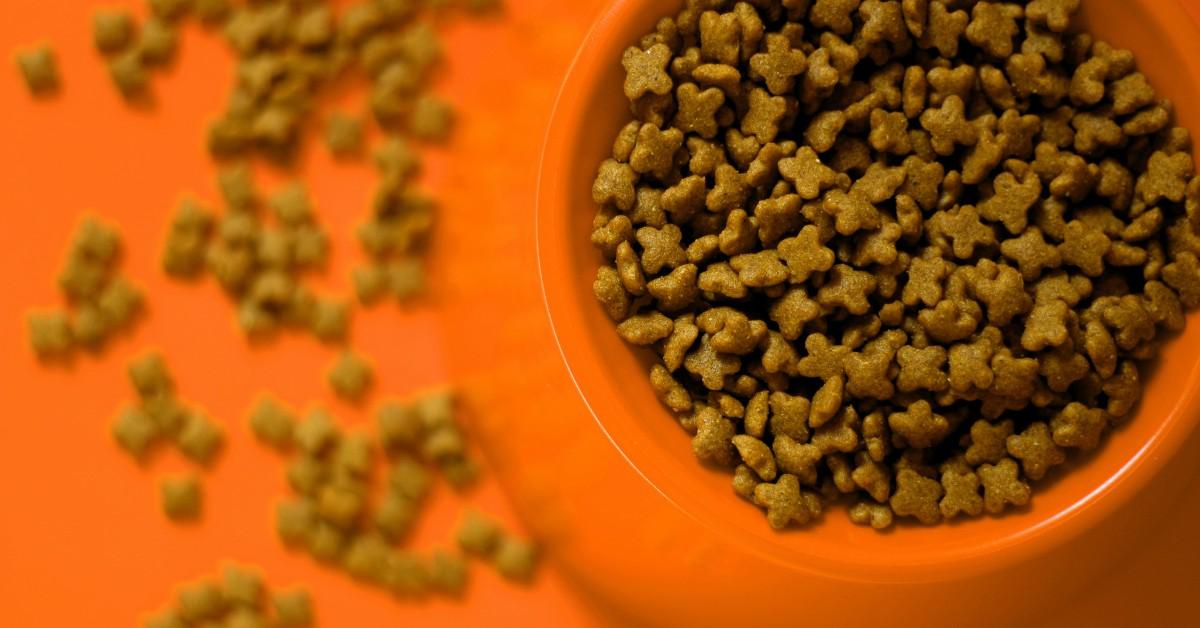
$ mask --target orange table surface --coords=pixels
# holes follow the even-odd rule
[[[613,601],[595,601],[555,570],[552,555],[531,588],[507,585],[481,565],[472,565],[470,590],[462,601],[399,602],[282,548],[272,533],[272,503],[287,494],[281,459],[253,443],[245,416],[260,392],[269,391],[297,407],[322,402],[348,426],[369,425],[369,407],[380,400],[444,383],[448,377],[439,348],[436,302],[405,309],[388,304],[357,312],[352,344],[375,359],[379,384],[363,408],[336,401],[323,383],[323,372],[337,351],[298,334],[250,347],[234,327],[232,308],[211,282],[183,284],[165,279],[156,263],[171,210],[184,194],[216,206],[214,167],[203,150],[203,127],[223,104],[230,82],[231,60],[219,38],[189,24],[174,68],[153,80],[154,108],[129,108],[116,94],[89,42],[91,3],[74,0],[11,3],[0,26],[0,51],[49,40],[58,51],[65,90],[48,101],[30,100],[9,60],[0,75],[0,205],[5,215],[0,240],[0,393],[7,411],[0,423],[0,626],[129,626],[168,601],[176,583],[216,572],[225,560],[260,565],[272,586],[307,585],[313,591],[321,626],[448,625],[533,625],[584,626],[605,624]],[[562,74],[604,0],[509,0],[503,17],[481,21],[450,19],[443,24],[449,71],[437,88],[458,106],[461,125],[449,150],[432,153],[425,184],[444,198],[446,211],[469,213],[478,202],[525,217],[533,202],[542,134]],[[1200,545],[1193,532],[1200,515],[1200,489],[1193,460],[1179,460],[1165,472],[1183,477],[1168,490],[1148,490],[1143,501],[1176,501],[1174,515],[1159,522],[1156,533],[1132,540],[1125,562],[1055,609],[1029,609],[1028,626],[1176,625],[1192,605]],[[99,357],[83,355],[68,368],[39,366],[27,347],[24,317],[29,308],[60,303],[54,281],[73,227],[84,211],[118,223],[129,247],[121,270],[148,292],[149,315]],[[159,511],[156,480],[164,473],[189,467],[173,451],[140,468],[117,450],[107,432],[113,417],[132,396],[122,368],[130,358],[154,347],[165,352],[185,400],[202,407],[225,426],[230,441],[222,458],[205,476],[206,516],[200,525],[170,526]],[[333,162],[315,145],[302,164],[321,218],[335,241],[332,264],[314,283],[324,292],[348,295],[350,270],[361,256],[352,233],[365,214],[374,178],[365,164]],[[440,486],[413,542],[419,547],[445,545],[462,503],[478,504],[519,529],[519,519],[495,481],[486,481],[464,499]],[[359,107],[362,94],[338,94],[336,106]],[[264,169],[264,187],[279,184],[284,175]],[[142,10],[140,1],[113,0],[104,4]],[[998,592],[997,604],[1021,604]],[[1137,503],[1118,516],[1136,517]],[[1199,435],[1184,450],[1197,452]]]

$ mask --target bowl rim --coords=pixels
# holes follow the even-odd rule
[[[1013,564],[1038,557],[1075,538],[1110,515],[1142,489],[1178,450],[1200,420],[1200,361],[1186,378],[1188,384],[1140,447],[1105,480],[1063,508],[993,540],[947,552],[933,559],[898,565],[891,561],[833,566],[796,564],[735,535],[734,543],[774,563],[799,571],[830,577],[881,582],[940,581],[966,573],[981,574],[997,571]],[[612,0],[596,18],[567,69],[550,113],[539,160],[533,218],[535,263],[544,312],[560,358],[577,395],[598,428],[620,456],[657,494],[692,520],[721,535],[723,531],[711,521],[681,504],[657,484],[617,441],[595,409],[568,356],[547,279],[544,238],[562,232],[548,229],[550,207],[561,207],[564,214],[570,206],[565,177],[550,174],[563,171],[562,165],[575,157],[570,142],[573,133],[566,123],[579,118],[588,104],[579,96],[588,90],[590,72],[606,61],[600,43],[608,31],[628,20],[646,0]],[[1160,32],[1200,34],[1200,26],[1176,0],[1156,6],[1158,10],[1146,14]],[[1179,69],[1182,79],[1200,87],[1200,61],[1182,54]],[[945,566],[954,562],[958,573],[948,576]],[[1172,47],[1179,37],[1168,37],[1164,43]]]

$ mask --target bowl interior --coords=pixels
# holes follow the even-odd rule
[[[726,472],[703,469],[692,454],[689,438],[657,400],[646,379],[648,355],[624,345],[590,292],[600,258],[587,241],[594,207],[589,194],[597,166],[608,155],[617,130],[630,118],[622,93],[621,52],[682,4],[679,0],[618,0],[595,26],[568,77],[552,121],[542,168],[537,224],[540,267],[547,306],[563,356],[586,404],[614,445],[651,485],[685,512],[755,552],[795,567],[836,574],[852,569],[882,577],[914,579],[942,577],[941,567],[953,561],[966,568],[990,569],[1062,542],[1110,511],[1141,486],[1190,431],[1197,418],[1196,388],[1200,370],[1200,322],[1193,313],[1186,332],[1168,343],[1147,381],[1146,395],[1135,416],[1108,437],[1098,451],[1076,458],[1036,486],[1032,505],[996,518],[987,517],[932,527],[902,525],[884,534],[851,524],[840,507],[832,509],[816,526],[781,533],[770,530],[759,511],[733,495]],[[1196,27],[1176,3],[1162,0],[1098,1],[1086,2],[1081,24],[1096,36],[1135,52],[1139,66],[1162,95],[1176,103],[1177,124],[1200,130],[1200,72],[1195,61],[1200,53]]]

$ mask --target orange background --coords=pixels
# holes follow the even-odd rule
[[[231,305],[210,280],[189,284],[167,280],[157,264],[168,220],[183,194],[218,207],[213,166],[202,146],[206,124],[222,108],[232,80],[232,58],[218,36],[188,23],[175,67],[153,77],[154,108],[137,110],[121,102],[90,42],[91,1],[56,0],[41,2],[5,2],[0,32],[0,173],[0,225],[0,393],[7,415],[0,420],[0,626],[129,626],[170,599],[174,584],[217,572],[224,559],[260,565],[272,586],[307,585],[313,593],[321,626],[450,625],[478,622],[580,625],[592,615],[551,569],[543,569],[532,589],[507,584],[482,564],[473,563],[465,601],[402,602],[281,547],[273,532],[273,503],[287,494],[283,459],[254,443],[246,425],[247,412],[261,391],[269,391],[296,407],[322,402],[347,426],[372,426],[369,409],[380,400],[446,382],[434,303],[403,309],[391,303],[356,311],[351,344],[376,361],[378,386],[362,408],[336,401],[323,382],[325,369],[338,353],[303,334],[285,335],[260,347],[250,347],[235,328]],[[497,100],[511,97],[504,132],[520,132],[505,143],[531,173],[541,141],[541,126],[564,68],[600,2],[513,1],[503,19],[445,19],[442,29],[448,51],[446,79],[435,88],[461,108],[456,145],[485,141],[496,147]],[[81,355],[70,368],[39,366],[27,346],[24,316],[30,307],[59,305],[55,280],[76,222],[84,211],[117,223],[128,246],[121,271],[146,290],[150,312],[129,335],[118,338],[102,356]],[[160,512],[157,481],[162,474],[190,467],[175,451],[164,451],[143,469],[118,450],[107,431],[117,412],[132,396],[123,365],[151,347],[163,350],[185,401],[202,407],[227,430],[227,448],[210,473],[204,474],[205,518],[198,526],[171,526]],[[333,242],[332,264],[314,283],[321,292],[349,296],[349,271],[361,257],[353,229],[366,215],[376,176],[366,163],[335,163],[316,138],[302,163],[319,215]],[[433,153],[425,180],[429,189],[456,188],[444,211],[470,211],[477,202],[518,202],[478,196],[489,177],[509,178],[532,194],[532,179],[509,171],[510,160],[472,157],[453,164]],[[415,547],[446,545],[462,503],[474,504],[520,529],[496,481],[488,479],[464,500],[439,484],[414,540]],[[65,87],[59,97],[37,102],[26,93],[9,55],[39,41],[53,43]],[[335,106],[352,110],[361,106],[362,93],[337,94]],[[115,0],[102,4],[143,13],[140,0]],[[268,191],[283,178],[266,168],[259,180]],[[519,75],[523,90],[500,89]],[[462,174],[482,166],[482,178]]]
[[[400,602],[281,548],[272,531],[272,503],[287,493],[281,459],[252,442],[245,415],[261,391],[271,391],[294,406],[323,402],[348,426],[369,426],[369,407],[383,399],[445,382],[436,299],[406,310],[388,304],[357,312],[351,344],[375,359],[380,384],[362,409],[335,401],[323,384],[323,372],[337,352],[302,335],[285,336],[262,347],[249,347],[233,326],[233,310],[210,281],[192,285],[167,281],[158,270],[158,255],[171,210],[184,193],[216,206],[213,167],[202,148],[204,124],[222,107],[230,82],[230,57],[217,37],[188,25],[177,65],[153,81],[157,107],[133,110],[119,100],[89,42],[90,2],[49,0],[8,7],[0,31],[0,49],[7,52],[45,39],[56,45],[65,86],[61,96],[45,102],[30,100],[9,61],[0,74],[0,207],[5,213],[0,262],[0,396],[8,410],[0,431],[0,626],[128,626],[169,599],[175,583],[216,572],[224,559],[260,565],[272,586],[307,585],[314,592],[320,623],[325,626],[440,625],[586,625],[600,622],[599,608],[552,568],[543,569],[532,589],[503,584],[490,570],[474,564],[465,602]],[[456,103],[461,117],[450,160],[433,154],[425,182],[458,217],[482,210],[525,221],[532,206],[543,130],[562,74],[603,0],[510,0],[501,19],[445,21],[450,72],[437,90]],[[1195,591],[1200,544],[1194,537],[1194,522],[1200,519],[1200,486],[1192,463],[1167,467],[1177,477],[1170,490],[1153,488],[1123,512],[1127,558],[1089,584],[1072,583],[1060,609],[1028,609],[1028,625],[1167,625],[1185,615]],[[54,282],[74,225],[84,210],[119,223],[129,249],[121,271],[147,289],[151,314],[100,357],[83,356],[68,369],[40,367],[27,349],[23,316],[29,307],[59,304]],[[141,469],[117,450],[107,432],[114,415],[132,395],[122,369],[129,359],[151,347],[164,351],[186,401],[201,406],[225,426],[230,440],[224,455],[205,477],[206,518],[199,526],[169,526],[158,509],[157,478],[189,466],[171,451]],[[374,176],[363,164],[335,163],[316,145],[302,161],[322,222],[334,240],[330,270],[314,282],[325,292],[349,294],[348,273],[360,256],[352,231],[365,214]],[[440,485],[414,542],[419,548],[445,544],[462,501]],[[466,499],[520,527],[497,484],[487,480]],[[1174,515],[1152,525],[1132,523],[1140,506],[1175,501]],[[361,93],[337,94],[338,106],[359,107]],[[268,191],[281,177],[267,169],[262,180]],[[141,1],[113,1],[105,4],[141,10]],[[998,593],[997,604],[1021,604]],[[435,279],[456,269],[434,268]],[[1195,435],[1184,451],[1196,451]]]

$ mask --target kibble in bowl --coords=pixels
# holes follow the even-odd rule
[[[1193,68],[1174,62],[1175,74],[1155,73],[1174,53],[1158,23],[1127,7],[1088,3],[1070,28],[1093,33],[1087,42],[1044,12],[1061,4],[933,3],[687,3],[683,24],[621,23],[625,40],[582,54],[562,98],[550,136],[539,209],[539,241],[546,298],[568,366],[601,425],[643,475],[682,507],[777,555],[887,563],[926,562],[1079,529],[1087,512],[1093,521],[1121,501],[1117,490],[1099,500],[1096,487],[1121,485],[1127,495],[1148,479],[1147,448],[1173,449],[1191,427],[1196,332],[1183,332],[1187,254],[1172,262],[1169,223],[1186,224],[1191,148],[1171,126],[1193,127],[1198,117],[1181,105],[1142,117],[1143,109],[1188,101],[1195,89]],[[1182,306],[1168,318],[1095,323],[1095,310],[1151,303],[1161,284],[1172,289]],[[1164,212],[1160,246],[1130,227],[1138,197]],[[1169,213],[1153,190],[1172,150],[1180,203]],[[1096,87],[1075,74],[1098,54],[1127,72]],[[910,5],[923,5],[944,24],[922,35]],[[1076,156],[1074,180],[1043,166],[1065,152]],[[807,532],[779,536],[754,519],[756,505],[776,528],[807,527]],[[1101,181],[1129,172],[1129,200]],[[877,528],[910,521],[888,536],[852,527],[848,519]],[[658,16],[676,16],[680,5],[652,2]],[[651,350],[622,348],[613,331]],[[965,526],[933,526],[946,520],[975,517]],[[598,257],[579,250],[589,238],[600,251]],[[1160,274],[1175,262],[1174,285]],[[804,536],[853,540],[821,544]],[[1147,145],[1144,162],[1130,145]]]

